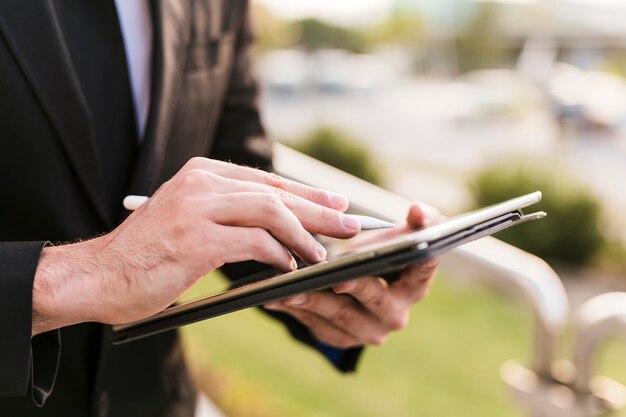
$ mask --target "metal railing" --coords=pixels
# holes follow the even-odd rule
[[[603,377],[602,383],[592,383],[592,364],[597,346],[607,337],[617,332],[626,335],[626,294],[612,296],[612,308],[603,310],[606,299],[586,305],[581,309],[574,362],[559,360],[556,349],[570,317],[567,295],[559,277],[549,265],[539,258],[491,237],[487,237],[460,247],[442,256],[441,268],[453,274],[475,279],[506,290],[530,309],[534,318],[534,335],[533,360],[530,369],[511,361],[504,364],[501,370],[502,377],[531,416],[540,417],[586,417],[597,416],[626,405],[626,390],[622,385]],[[278,174],[311,185],[345,194],[351,202],[351,211],[374,216],[396,222],[403,222],[411,201],[320,162],[280,144],[274,144],[274,168]]]

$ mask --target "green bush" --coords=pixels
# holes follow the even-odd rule
[[[327,164],[377,185],[382,185],[383,181],[380,168],[376,164],[371,155],[364,146],[355,140],[343,133],[328,127],[320,127],[314,131],[303,140],[294,144],[290,143],[293,148]]]
[[[528,210],[545,210],[548,214],[548,218],[506,230],[498,234],[497,237],[520,248],[546,259],[577,265],[581,265],[587,263],[600,253],[606,244],[606,240],[601,230],[602,211],[599,202],[570,179],[538,167],[523,163],[506,166],[496,166],[488,168],[479,174],[472,186],[477,206],[483,206],[496,203],[523,194],[539,190],[543,192],[543,198],[540,204],[533,206]]]

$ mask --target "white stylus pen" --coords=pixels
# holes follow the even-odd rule
[[[355,218],[360,222],[362,231],[367,230],[380,229],[391,228],[395,226],[395,225],[389,222],[368,216],[358,215],[349,215]],[[123,204],[126,209],[131,211],[135,210],[141,206],[149,197],[143,196],[129,195],[124,198]]]

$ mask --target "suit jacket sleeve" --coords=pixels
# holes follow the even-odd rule
[[[216,138],[211,157],[268,170],[271,170],[271,144],[264,133],[258,109],[258,89],[251,70],[252,46],[254,39],[249,20],[249,13],[242,13],[243,19],[237,38],[234,64],[216,133]],[[341,351],[332,349],[317,342],[309,330],[289,315],[275,312],[266,312],[271,316],[283,322],[294,337],[298,340],[316,349],[326,356],[336,368],[344,372],[353,371],[363,348],[350,349]],[[251,274],[259,270],[259,265],[249,262],[225,266],[222,271],[232,280]]]
[[[42,406],[52,389],[57,372],[60,354],[60,340],[59,331],[53,331],[31,338],[32,324],[32,291],[34,277],[40,254],[46,242],[0,242],[0,334],[2,338],[0,342],[0,405],[17,404]]]

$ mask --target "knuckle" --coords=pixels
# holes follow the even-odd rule
[[[424,272],[428,273],[432,273],[436,270],[439,265],[439,258],[437,257],[424,262],[421,267]]]
[[[386,342],[387,338],[387,334],[383,333],[374,333],[370,335],[366,341],[368,344],[378,346],[382,345]]]
[[[269,236],[265,229],[258,227],[249,227],[250,238],[253,246],[255,250],[260,251],[268,251],[270,243],[269,240]]]
[[[307,198],[308,199],[312,201],[324,201],[328,200],[326,192],[317,188],[307,187],[305,194]]]
[[[206,165],[209,160],[209,159],[202,157],[200,157],[196,156],[189,159],[185,164],[183,168],[187,170],[197,169]]]
[[[193,184],[194,182],[198,180],[200,173],[199,174],[199,169],[193,168],[181,174],[181,181],[183,185]]]
[[[365,303],[375,308],[379,308],[383,306],[385,303],[386,298],[386,294],[384,292],[380,291],[376,291],[370,295]]]
[[[246,203],[245,199],[243,199],[241,195],[236,193],[229,193],[225,194],[217,194],[212,197],[212,201],[224,203],[222,204],[233,207],[237,205]]]
[[[203,157],[196,156],[191,158],[190,159],[188,163],[192,165],[193,166],[197,166],[205,163],[208,159]]]
[[[331,314],[331,320],[336,323],[341,325],[350,323],[352,318],[352,311],[350,307],[346,305],[341,305],[336,311]]]
[[[319,294],[316,292],[310,292],[306,294],[306,297],[300,306],[301,308],[305,308],[308,310],[315,311],[318,307],[320,302],[319,298]]]
[[[425,298],[428,295],[429,291],[429,286],[426,286],[426,285],[418,289],[418,291],[416,291],[415,295],[413,298],[414,302],[418,302]]]
[[[316,334],[318,330],[320,324],[318,318],[314,315],[306,311],[302,310],[295,309],[290,306],[286,303],[286,300],[282,300],[279,304],[282,306],[283,310],[289,314],[303,324],[309,328],[313,334]]]
[[[265,212],[271,215],[275,215],[282,211],[283,204],[279,197],[273,194],[264,194],[263,199],[262,207]]]
[[[409,315],[407,311],[403,311],[403,312],[396,314],[388,321],[388,325],[389,329],[395,331],[403,329],[408,325]]]
[[[265,173],[264,175],[266,184],[273,187],[280,189],[284,189],[286,186],[286,179],[274,173]]]
[[[360,344],[355,340],[348,336],[337,336],[326,342],[328,344],[341,349],[348,349],[356,346]]]
[[[379,308],[383,306],[387,299],[387,288],[386,281],[381,278],[368,278],[367,281],[365,279],[357,281],[354,293],[363,300],[363,303],[374,308]]]
[[[367,283],[363,282],[358,282],[355,288],[355,293],[361,296],[364,304],[377,308],[382,307],[385,303],[387,295],[385,288],[378,279],[373,280]]]
[[[274,192],[275,195],[284,205],[289,206],[292,202],[293,198],[292,194],[284,190],[280,189],[276,189]]]
[[[354,281],[354,287],[352,290],[353,295],[361,296],[365,295],[366,290],[365,279],[366,278],[362,279],[358,279]]]
[[[183,187],[188,188],[194,188],[201,184],[204,184],[207,180],[209,176],[207,172],[197,168],[193,168],[183,173],[181,181]]]
[[[418,281],[418,283],[420,286],[421,287],[430,287],[434,279],[434,274],[429,274],[428,276],[424,277]]]
[[[330,209],[324,207],[320,207],[319,214],[319,220],[323,223],[327,223],[333,219],[333,218],[337,218],[338,220],[338,217],[337,213],[336,213]]]
[[[313,313],[307,311],[299,310],[301,321],[308,326],[318,339],[322,340],[326,334],[327,325],[317,314]]]

